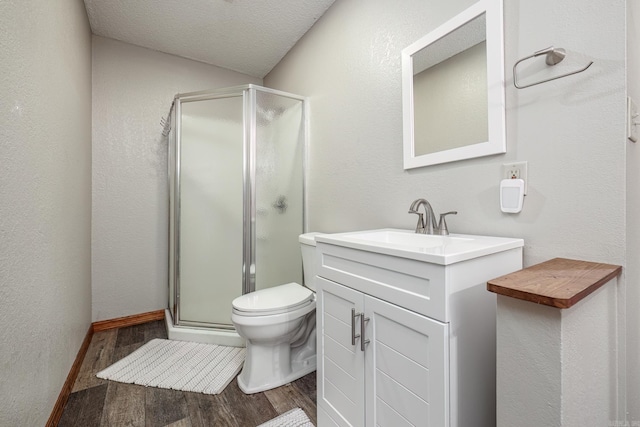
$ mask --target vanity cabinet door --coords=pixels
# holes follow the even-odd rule
[[[364,396],[364,355],[360,347],[360,338],[355,338],[355,344],[352,343],[352,308],[357,313],[362,313],[364,305],[364,294],[320,277],[316,277],[318,329],[317,337],[318,361],[317,374],[318,426],[364,426],[365,407]],[[360,317],[354,319],[355,334],[360,334]]]
[[[395,427],[418,426],[423,427],[440,427],[449,425],[448,401],[449,369],[448,325],[370,296],[365,296],[365,319],[370,318],[366,325],[365,338],[371,340],[366,346],[365,356],[366,410],[366,426]]]

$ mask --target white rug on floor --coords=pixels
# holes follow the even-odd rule
[[[303,410],[299,408],[295,408],[267,422],[262,424],[257,427],[315,427],[309,419]]]
[[[245,356],[246,349],[241,347],[228,347],[218,345],[160,339],[153,339],[137,350],[109,367],[97,373],[97,377],[120,382],[155,387],[208,394],[218,394],[225,388],[241,369]]]

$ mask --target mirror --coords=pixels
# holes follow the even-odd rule
[[[481,0],[472,6],[404,49],[402,55],[404,169],[408,169],[506,152],[502,0]]]

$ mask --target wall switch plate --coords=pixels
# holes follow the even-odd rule
[[[640,120],[638,117],[638,110],[636,104],[631,97],[627,97],[627,136],[630,141],[636,142],[638,138],[638,125],[640,124]]]
[[[528,166],[527,161],[517,162],[507,163],[503,164],[502,171],[502,175],[501,179],[522,179],[524,182],[524,195],[528,194],[527,193],[528,187],[528,179],[527,172]]]

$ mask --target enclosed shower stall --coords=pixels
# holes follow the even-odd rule
[[[167,321],[170,338],[229,345],[242,345],[243,341],[235,332],[231,319],[231,302],[236,297],[252,291],[291,282],[302,283],[302,268],[298,237],[305,229],[305,195],[306,103],[303,97],[254,85],[248,85],[216,90],[176,95],[171,113],[169,140],[169,307]]]

